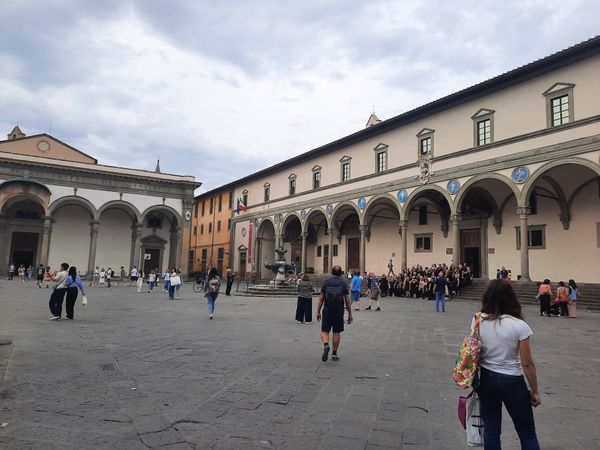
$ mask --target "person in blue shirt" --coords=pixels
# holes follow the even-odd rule
[[[75,266],[71,266],[69,269],[67,278],[65,284],[67,289],[66,296],[66,317],[69,321],[74,319],[74,307],[78,294],[78,290],[81,290],[82,295],[86,295],[85,294],[82,281],[80,277],[77,273],[77,270]]]
[[[360,310],[360,300],[362,281],[359,270],[355,269],[353,272],[353,276],[351,280],[351,301],[354,305],[355,312]]]

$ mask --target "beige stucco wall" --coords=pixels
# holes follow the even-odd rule
[[[95,164],[95,160],[91,157],[75,150],[46,135],[40,136],[31,136],[30,138],[11,140],[0,141],[0,151],[32,156],[50,158],[65,161],[72,161],[90,164]],[[49,150],[43,151],[38,150],[38,144],[43,141],[47,144]]]
[[[83,276],[87,271],[90,237],[90,216],[86,211],[77,206],[65,206],[58,211],[53,217],[52,234],[50,243],[49,260],[49,265],[56,270],[62,262],[66,262],[72,266],[76,266],[78,271]]]
[[[107,268],[109,266],[117,273],[120,266],[129,267],[132,240],[131,219],[125,212],[115,209],[108,209],[102,215],[100,219],[96,257],[96,266]]]

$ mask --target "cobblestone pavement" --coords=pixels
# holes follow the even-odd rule
[[[469,302],[450,302],[445,314],[435,313],[433,303],[421,300],[383,299],[383,311],[360,311],[341,339],[340,361],[320,362],[319,324],[299,325],[293,321],[295,299],[263,299],[219,296],[214,320],[208,320],[205,301],[185,285],[181,300],[168,302],[162,292],[137,294],[134,288],[120,287],[89,290],[89,306],[83,307],[78,299],[75,321],[49,321],[47,302],[50,291],[14,281],[0,280],[0,338],[12,339],[12,346],[0,346],[0,448],[15,449],[139,449],[159,447],[169,449],[244,449],[267,448],[304,449],[466,449],[464,436],[456,417],[457,398],[463,392],[455,386],[450,374],[455,356],[476,305]],[[533,307],[524,308],[535,334],[532,345],[538,368],[543,404],[534,412],[543,449],[600,449],[600,389],[599,314],[582,312],[577,319],[540,318]],[[504,449],[519,448],[511,421],[505,413]]]

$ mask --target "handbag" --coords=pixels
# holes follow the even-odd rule
[[[480,412],[480,401],[477,393],[473,392],[466,401],[466,426],[467,444],[472,447],[480,447],[484,446],[484,424]]]
[[[470,334],[464,339],[458,353],[452,373],[455,381],[461,388],[466,389],[472,387],[476,372],[477,372],[481,347],[481,343],[479,339],[479,331],[481,318],[481,314],[477,313],[474,317],[471,326]]]
[[[170,282],[171,286],[178,286],[182,284],[180,275],[170,276]]]
[[[87,305],[87,297],[88,296],[84,295],[82,297],[82,304],[83,306]]]

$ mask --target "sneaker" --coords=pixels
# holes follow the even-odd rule
[[[369,307],[365,308],[365,310],[371,310],[371,306],[367,306]]]
[[[381,311],[381,309],[382,308],[378,307],[377,306],[376,311]]]
[[[59,316],[54,316],[49,319],[50,320],[59,320],[62,318]]]
[[[210,316],[209,314],[209,319],[212,320],[214,316],[211,314]]]
[[[297,322],[298,324],[302,324],[304,322],[298,321]]]
[[[74,318],[72,317],[66,317],[66,320],[74,320]]]
[[[359,311],[361,309],[359,308],[355,308],[355,311]]]
[[[339,360],[339,356],[335,353],[333,353],[331,358],[333,362],[334,361],[338,361]]]
[[[330,346],[329,345],[325,345],[323,350],[322,357],[322,361],[325,362],[328,360],[328,355],[330,350]]]
[[[311,322],[313,321],[309,321],[307,322],[303,322],[308,325],[313,323]]]

